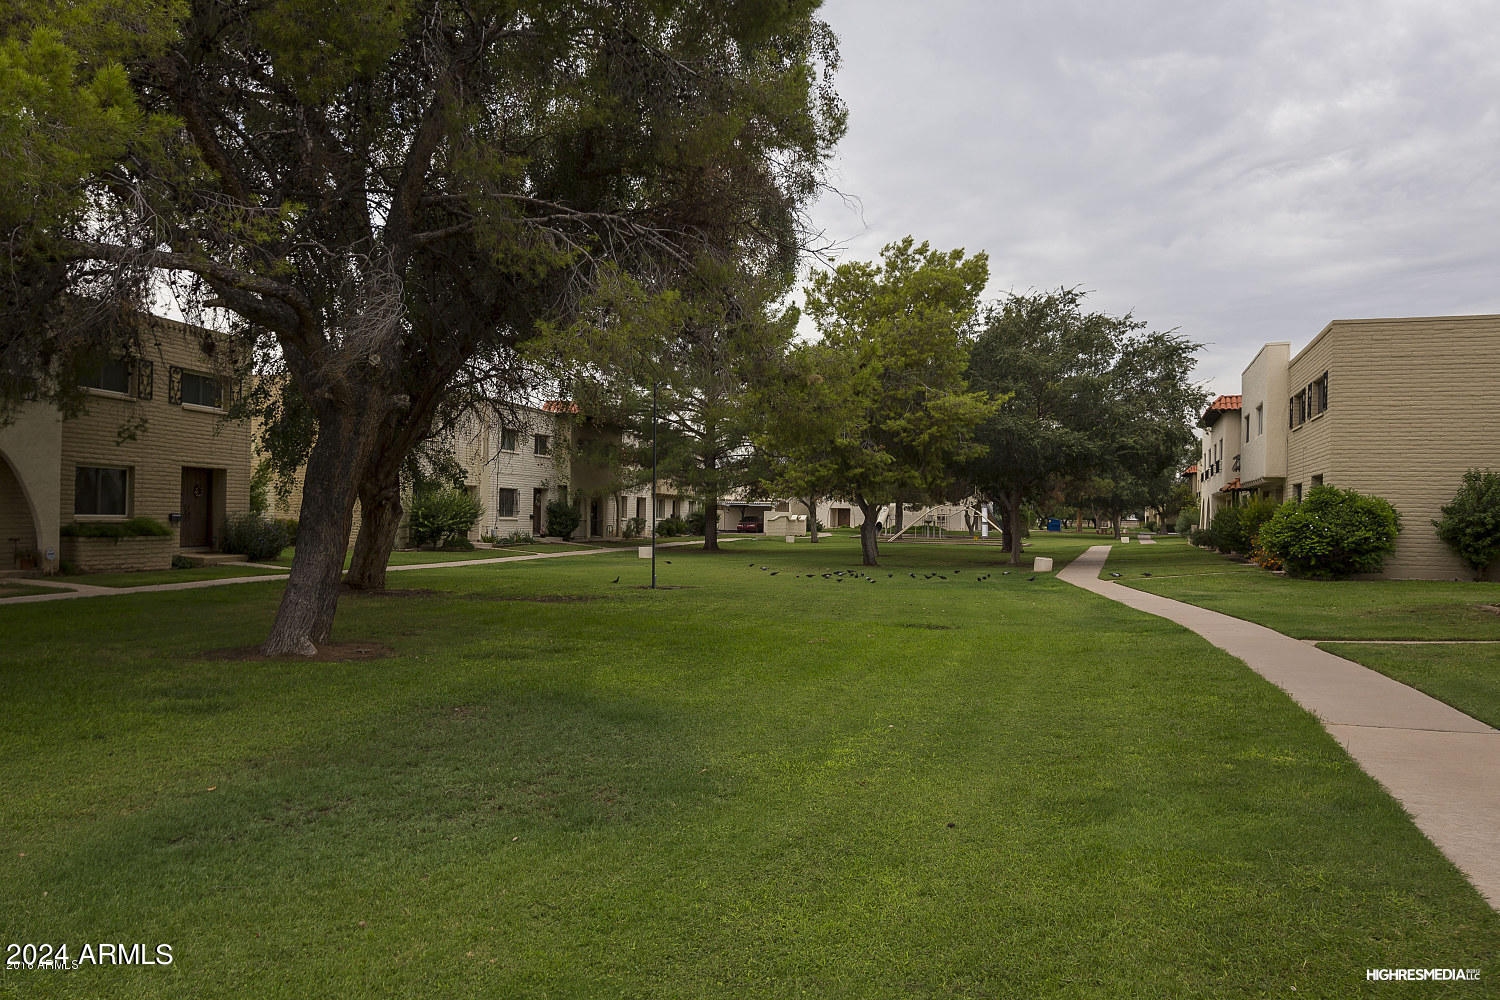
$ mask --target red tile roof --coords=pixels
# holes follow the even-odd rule
[[[542,409],[547,412],[556,413],[562,413],[579,414],[579,409],[576,403],[566,401],[552,400],[543,403]]]
[[[1200,419],[1199,424],[1204,427],[1211,426],[1217,419],[1219,414],[1226,412],[1237,412],[1241,409],[1242,395],[1219,395],[1208,407]]]
[[[1184,470],[1180,475],[1182,477],[1188,477],[1197,474],[1198,470],[1198,466],[1194,464]]]
[[[1220,492],[1233,492],[1241,489],[1241,479],[1237,477],[1231,481],[1222,487],[1221,486]]]

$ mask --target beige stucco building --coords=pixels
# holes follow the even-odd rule
[[[1293,357],[1286,342],[1267,343],[1243,373],[1238,447],[1226,448],[1238,470],[1202,480],[1204,515],[1236,497],[1263,496],[1278,500],[1298,500],[1315,485],[1326,484],[1384,497],[1402,514],[1402,532],[1382,574],[1388,578],[1467,579],[1473,576],[1437,536],[1431,522],[1455,494],[1467,468],[1500,470],[1500,437],[1489,415],[1500,399],[1500,315],[1334,320]],[[1211,427],[1204,444],[1205,460],[1210,450],[1209,436],[1219,439]]]
[[[214,549],[221,543],[226,516],[249,509],[250,434],[247,422],[227,418],[235,387],[216,361],[227,349],[210,331],[151,316],[144,321],[137,350],[130,356],[107,359],[86,376],[85,412],[65,420],[54,407],[40,403],[24,404],[16,420],[0,430],[0,545],[0,568],[56,572],[64,560],[83,570],[166,568],[177,552]],[[70,537],[70,525],[121,523],[142,516],[169,527],[169,535],[114,540]]]

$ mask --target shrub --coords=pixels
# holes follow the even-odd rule
[[[269,508],[269,494],[273,473],[271,464],[269,459],[261,459],[255,466],[249,482],[249,509],[250,513],[265,514]]]
[[[1177,514],[1173,528],[1178,534],[1186,535],[1199,525],[1200,511],[1195,505],[1181,509]]]
[[[1284,566],[1282,560],[1275,555],[1269,552],[1258,539],[1253,544],[1249,556],[1252,561],[1263,568],[1273,572],[1282,570]]]
[[[626,520],[622,528],[622,534],[625,539],[639,538],[645,532],[645,519],[641,517],[631,517]]]
[[[123,522],[94,522],[72,523],[62,526],[59,533],[65,537],[96,538],[157,537],[171,536],[172,530],[167,526],[149,517],[136,517]]]
[[[193,568],[193,563],[190,558],[179,553],[172,556],[171,565],[171,569],[186,569]]]
[[[575,507],[565,501],[553,500],[547,504],[546,513],[547,534],[555,537],[570,538],[581,522],[581,515]]]
[[[283,518],[276,521],[283,529],[289,545],[295,545],[299,526],[299,521],[294,518]]]
[[[516,530],[509,533],[500,540],[503,544],[531,544],[534,540],[530,532]]]
[[[464,535],[449,537],[441,546],[441,550],[446,551],[475,551],[475,544]]]
[[[694,535],[703,535],[705,532],[706,520],[706,516],[704,512],[692,512],[687,515],[684,522],[686,526],[686,533]]]
[[[1284,503],[1260,529],[1259,538],[1264,550],[1281,560],[1290,575],[1334,580],[1358,573],[1378,573],[1386,557],[1393,551],[1400,528],[1400,516],[1386,500],[1328,486],[1316,486],[1301,503]]]
[[[673,516],[660,520],[657,524],[657,535],[661,537],[671,537],[683,535],[688,533],[688,525],[681,518]]]
[[[448,544],[460,538],[467,540],[467,533],[483,515],[483,507],[466,490],[435,486],[419,490],[412,500],[409,523],[412,545]]]
[[[1441,517],[1432,522],[1438,535],[1477,576],[1482,577],[1486,568],[1500,557],[1500,473],[1470,469],[1464,474],[1462,483],[1452,502],[1441,508]]]
[[[1195,546],[1203,548],[1215,548],[1215,542],[1213,534],[1210,529],[1195,528],[1191,531],[1190,538],[1190,542]]]
[[[225,552],[245,555],[255,562],[276,559],[291,541],[282,523],[269,519],[258,513],[229,515],[226,521],[222,547]]]
[[[1250,540],[1244,529],[1244,509],[1236,507],[1226,507],[1214,515],[1210,528],[1213,546],[1223,552],[1249,552]]]

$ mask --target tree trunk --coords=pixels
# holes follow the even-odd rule
[[[384,590],[386,586],[386,568],[396,543],[404,511],[400,493],[400,470],[407,456],[415,446],[431,434],[434,411],[440,399],[440,391],[430,391],[417,397],[410,409],[393,414],[384,421],[382,430],[358,487],[361,521],[346,582],[352,588],[370,591]]]
[[[704,551],[719,551],[717,526],[719,506],[717,496],[705,502],[704,518]]]
[[[878,531],[876,519],[878,512],[878,505],[867,503],[862,500],[857,500],[863,518],[860,529],[862,560],[864,566],[878,566]]]
[[[289,578],[269,634],[260,650],[267,656],[316,655],[316,644],[328,641],[337,604],[344,555],[347,550],[357,486],[370,455],[379,423],[357,406],[331,406],[319,415],[318,433],[306,467],[295,554]]]
[[[1111,513],[1113,524],[1113,536],[1115,540],[1119,540],[1122,536],[1122,511],[1114,509]]]
[[[1004,501],[1006,525],[1006,532],[1008,536],[1008,548],[1010,555],[1010,564],[1015,565],[1021,564],[1023,531],[1022,520],[1022,504],[1020,498],[1012,498]]]
[[[379,468],[362,478],[358,492],[361,514],[361,523],[346,581],[348,587],[369,591],[386,590],[386,571],[391,554],[395,547],[401,520],[404,512],[400,493],[399,462],[391,462],[382,454],[375,463]]]
[[[901,532],[904,528],[904,502],[898,500],[895,507],[894,528],[895,533]]]
[[[811,542],[816,544],[819,540],[819,527],[816,510],[818,497],[814,496],[799,498],[804,504],[808,511],[808,524]]]

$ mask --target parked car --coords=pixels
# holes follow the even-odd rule
[[[738,522],[737,529],[738,532],[752,533],[759,533],[764,531],[763,520],[756,518],[745,518]]]

